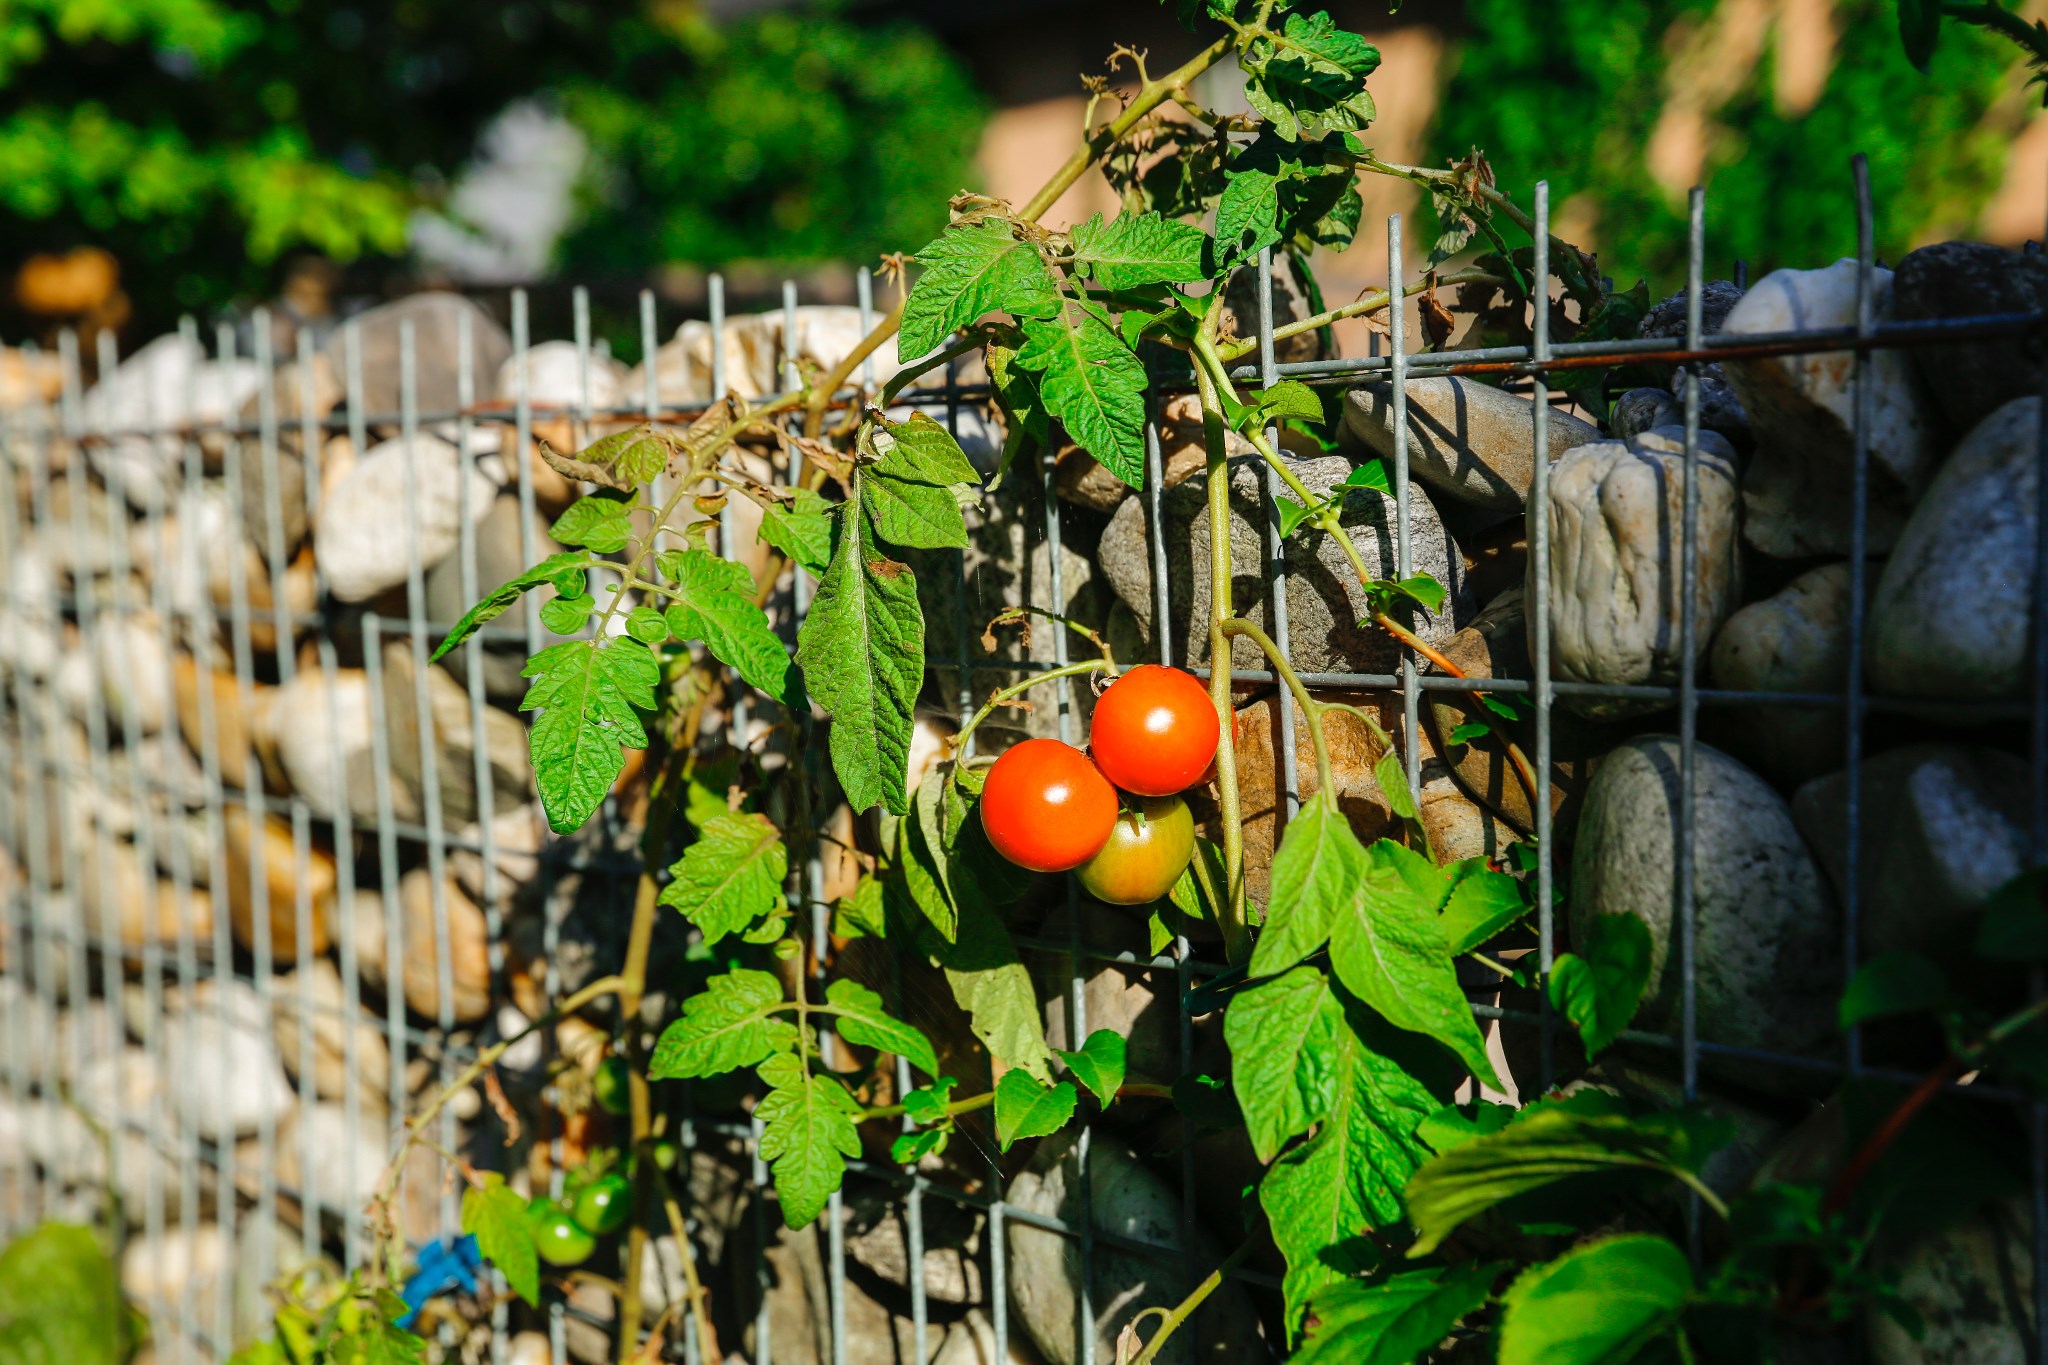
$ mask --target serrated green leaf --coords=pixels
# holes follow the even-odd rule
[[[1645,1346],[1677,1326],[1694,1285],[1685,1252],[1664,1237],[1632,1233],[1582,1245],[1555,1260],[1526,1270],[1505,1293],[1499,1340],[1499,1365],[1614,1365],[1635,1359]]]
[[[797,660],[813,694],[831,716],[830,754],[848,802],[857,812],[878,804],[896,815],[908,811],[907,773],[914,704],[924,677],[924,626],[912,570],[880,553],[861,510],[867,476],[858,470],[836,527],[834,555],[799,633]]]
[[[1448,1105],[1438,1110],[1418,1124],[1415,1134],[1435,1152],[1445,1152],[1471,1139],[1500,1131],[1513,1121],[1517,1111],[1508,1105],[1476,1100],[1471,1106]]]
[[[674,438],[649,422],[597,439],[571,455],[562,454],[541,443],[543,459],[551,467],[572,481],[593,483],[618,491],[630,493],[650,482],[666,468]]]
[[[1382,837],[1368,849],[1372,865],[1398,878],[1422,908],[1432,915],[1442,915],[1454,891],[1453,879],[1421,852]]]
[[[1028,320],[1023,323],[1024,342],[1015,359],[1016,366],[1037,375],[1040,397],[1050,415],[1061,422],[1069,436],[1121,481],[1134,488],[1143,487],[1145,460],[1143,432],[1147,379],[1142,362],[1099,312],[1085,309],[1050,320]]]
[[[1021,1070],[1012,1070],[1004,1073],[995,1090],[995,1127],[1000,1147],[1006,1152],[1017,1141],[1044,1136],[1058,1131],[1072,1118],[1079,1092],[1070,1080],[1047,1086]]]
[[[552,633],[560,635],[575,635],[583,631],[595,606],[594,598],[585,592],[570,596],[558,596],[541,605],[539,616],[542,626]]]
[[[823,574],[829,561],[831,541],[831,502],[811,489],[797,488],[789,491],[789,502],[774,502],[763,508],[759,537],[815,577]]]
[[[1879,954],[1860,965],[1845,990],[1839,1008],[1839,1025],[1845,1031],[1873,1018],[1930,1012],[1946,1006],[1953,998],[1950,985],[1940,966],[1920,954],[1901,950]],[[1562,971],[1563,959],[1559,959],[1554,970]],[[1635,918],[1631,916],[1601,916],[1600,918]],[[1642,972],[1647,981],[1648,967],[1645,961]]]
[[[1269,1163],[1289,1140],[1305,1132],[1330,1111],[1333,1078],[1330,1066],[1341,1044],[1338,1034],[1346,1027],[1342,1007],[1321,970],[1304,964],[1269,980],[1256,983],[1234,995],[1224,1017],[1224,1035],[1232,1056],[1232,1081],[1256,1156]]]
[[[1071,231],[1073,269],[1105,290],[1128,290],[1152,284],[1193,282],[1207,278],[1204,257],[1208,238],[1200,229],[1165,218],[1157,213],[1123,213],[1107,223],[1099,211],[1089,221],[1076,225]]]
[[[551,537],[562,544],[583,547],[600,554],[614,553],[624,548],[631,536],[631,503],[596,495],[582,497],[566,509],[549,529]]]
[[[1650,976],[1653,946],[1649,928],[1633,913],[1594,915],[1574,946],[1576,951],[1556,958],[1547,987],[1551,1003],[1577,1030],[1590,1059],[1614,1041],[1633,1019]]]
[[[1482,691],[1474,694],[1486,709],[1508,720],[1521,720],[1521,712],[1517,703],[1510,695]]]
[[[1253,395],[1254,402],[1269,421],[1293,419],[1316,424],[1324,423],[1325,416],[1321,398],[1314,389],[1298,380],[1282,380],[1262,392]]]
[[[0,1250],[0,1358],[12,1365],[120,1365],[131,1352],[130,1316],[123,1301],[118,1270],[90,1228],[51,1221],[21,1235]]]
[[[949,227],[914,257],[924,268],[905,302],[899,332],[899,351],[907,361],[937,349],[949,334],[991,312],[1002,311],[1020,317],[1054,317],[1060,306],[1057,287],[1035,245],[1018,241],[1009,225],[996,219],[972,225]]]
[[[1123,1084],[1126,1072],[1126,1039],[1108,1028],[1091,1033],[1081,1051],[1057,1051],[1056,1055],[1063,1061],[1075,1079],[1092,1093],[1105,1108],[1112,1103]]]
[[[1683,1179],[1693,1177],[1715,1146],[1726,1143],[1730,1130],[1680,1110],[1638,1118],[1582,1111],[1569,1104],[1535,1105],[1499,1132],[1475,1137],[1433,1157],[1408,1180],[1405,1195],[1418,1238],[1408,1255],[1426,1256],[1463,1223],[1506,1200],[1568,1178],[1602,1173],[1652,1171]]]
[[[1468,1001],[1457,983],[1445,931],[1433,905],[1422,901],[1402,878],[1378,864],[1359,881],[1331,927],[1331,963],[1345,988],[1397,1027],[1432,1037],[1450,1048],[1483,1084],[1499,1086]]]
[[[1318,1326],[1293,1358],[1294,1365],[1410,1365],[1443,1342],[1462,1319],[1479,1308],[1490,1298],[1492,1282],[1508,1267],[1502,1263],[1470,1263],[1400,1273],[1371,1284],[1346,1283],[1316,1296],[1311,1304]]]
[[[683,1015],[662,1032],[649,1062],[649,1076],[657,1080],[713,1076],[758,1063],[772,1055],[796,1048],[799,1036],[796,1026],[780,1014],[784,994],[777,978],[766,972],[736,968],[708,980],[704,990],[683,1000]]]
[[[626,633],[650,646],[662,644],[670,637],[662,612],[646,606],[636,606],[628,614],[625,625]]]
[[[587,569],[593,563],[587,554],[565,551],[548,557],[528,570],[494,589],[463,616],[435,650],[430,661],[437,661],[465,642],[487,623],[504,613],[527,592],[542,585],[553,585],[561,595],[572,596],[583,593]]]
[[[953,1077],[938,1077],[928,1086],[915,1088],[905,1093],[903,1103],[906,1116],[916,1123],[923,1125],[937,1124],[947,1120],[951,1093],[958,1083]]]
[[[1253,43],[1240,58],[1248,76],[1246,98],[1281,136],[1290,140],[1327,131],[1353,131],[1368,126],[1376,112],[1364,81],[1379,64],[1379,52],[1361,36],[1338,28],[1326,12],[1313,15],[1289,14],[1281,30]]]
[[[574,832],[599,807],[624,766],[623,748],[646,748],[647,737],[639,711],[653,711],[660,668],[647,646],[632,639],[572,640],[551,646],[530,658],[521,675],[532,680],[519,709],[541,711],[530,730],[529,747],[538,790],[551,826],[558,833]]]
[[[754,583],[746,568],[704,550],[665,552],[658,563],[680,597],[670,602],[665,612],[666,626],[679,640],[702,641],[712,655],[735,670],[744,681],[794,710],[802,711],[807,704],[803,679],[787,648],[772,630],[763,611],[753,601]]]
[[[1273,174],[1260,169],[1243,169],[1230,175],[1217,206],[1216,241],[1220,265],[1230,266],[1256,256],[1259,251],[1278,242],[1281,238],[1279,182]]]
[[[1440,613],[1448,595],[1445,587],[1430,575],[1422,574],[1399,580],[1397,585],[1403,594],[1424,607],[1433,614]]]
[[[1470,953],[1529,913],[1534,907],[1524,896],[1519,882],[1509,875],[1486,868],[1484,860],[1475,858],[1453,866],[1454,884],[1442,914],[1452,957]]]
[[[862,505],[876,540],[908,549],[966,548],[968,540],[960,502],[952,488],[892,478],[877,466],[864,476]]]
[[[775,824],[760,814],[723,814],[705,822],[700,836],[671,868],[673,879],[660,892],[659,903],[675,908],[702,931],[708,947],[727,935],[740,933],[759,918],[785,911],[783,883],[787,875],[787,854]]]
[[[907,420],[895,421],[883,416],[879,424],[890,440],[874,470],[889,479],[945,487],[961,484],[979,484],[980,476],[946,427],[926,414],[918,412]]]
[[[476,1237],[479,1253],[503,1274],[509,1287],[531,1305],[538,1305],[539,1265],[525,1200],[504,1184],[503,1177],[493,1172],[483,1174],[484,1186],[465,1189],[460,1212],[462,1232]]]
[[[1325,1103],[1311,1118],[1319,1125],[1311,1138],[1281,1153],[1260,1182],[1259,1197],[1287,1266],[1282,1287],[1290,1335],[1299,1329],[1308,1299],[1345,1279],[1329,1253],[1370,1229],[1391,1225],[1401,1218],[1400,1188],[1429,1154],[1413,1133],[1419,1121],[1439,1106],[1432,1093],[1389,1055],[1385,1026],[1332,992],[1317,1008],[1337,1013],[1338,1020],[1327,1025],[1330,1044],[1322,1059],[1323,1076],[1316,1093]]]
[[[1015,365],[1016,347],[993,342],[984,349],[984,361],[990,377],[991,388],[1009,423],[1010,433],[1006,446],[1021,434],[1043,445],[1050,441],[1050,419],[1044,408],[1035,376]]]
[[[1287,826],[1272,865],[1268,919],[1254,946],[1250,969],[1255,976],[1274,976],[1310,956],[1328,940],[1334,921],[1368,871],[1367,854],[1329,792],[1319,791],[1304,804]]]
[[[888,1014],[882,997],[871,989],[849,978],[840,978],[828,984],[826,1002],[838,1011],[835,1026],[841,1037],[851,1044],[876,1048],[902,1057],[928,1076],[938,1077],[938,1065],[932,1044],[919,1029]]]
[[[758,1148],[759,1156],[773,1168],[775,1187],[787,1226],[797,1230],[816,1220],[844,1179],[846,1158],[860,1155],[860,1143],[855,1125],[863,1110],[837,1077],[815,1075],[795,1053],[777,1053],[759,1066],[758,1073],[769,1088],[755,1109],[755,1117],[764,1125]]]

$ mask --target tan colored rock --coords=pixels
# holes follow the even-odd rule
[[[399,948],[402,975],[401,986],[409,1008],[430,1020],[441,1015],[435,884],[428,870],[416,867],[400,880],[399,900],[403,938]],[[442,880],[440,902],[447,915],[450,970],[453,990],[448,1002],[452,1019],[466,1024],[485,1017],[490,1005],[490,967],[484,914],[452,880]],[[358,892],[354,913],[358,970],[364,982],[379,991],[389,990],[390,949],[383,900],[379,893]]]
[[[267,814],[258,825],[246,808],[236,803],[223,812],[228,884],[224,890],[234,937],[244,948],[255,950],[259,896],[268,928],[270,951],[275,962],[285,966],[302,955],[317,956],[329,950],[336,916],[336,867],[333,853],[313,842],[299,849],[290,821]],[[302,900],[310,923],[310,936],[301,944],[299,929]]]
[[[272,994],[275,1044],[287,1071],[296,1079],[308,1068],[304,1044],[311,1043],[310,1062],[314,1093],[324,1100],[346,1101],[349,1074],[355,1074],[357,1102],[381,1111],[389,1102],[390,1046],[379,1024],[358,1004],[355,1020],[349,1019],[343,981],[333,962],[324,957],[313,960],[306,969],[281,975],[274,984]]]
[[[1716,686],[1736,691],[1842,693],[1848,674],[1849,565],[1839,562],[1808,571],[1769,598],[1753,602],[1731,615],[1715,637],[1710,654],[1711,675]],[[1715,709],[1715,741],[1765,775],[1783,783],[1801,783],[1838,768],[1845,760],[1847,731],[1841,711],[1833,707],[1749,706]]]
[[[255,749],[255,736],[262,726],[275,690],[271,685],[253,681],[244,687],[233,673],[203,667],[188,655],[178,654],[172,661],[179,732],[195,753],[216,753],[221,780],[230,787],[243,787]]]

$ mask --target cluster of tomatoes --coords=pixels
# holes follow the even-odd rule
[[[527,1205],[527,1216],[537,1255],[550,1266],[565,1267],[580,1265],[593,1254],[598,1238],[621,1229],[630,1220],[632,1185],[626,1173],[601,1162],[570,1171],[567,1186],[559,1198],[538,1194]],[[605,1058],[593,1079],[594,1098],[601,1109],[616,1116],[628,1110],[628,1064],[617,1056]],[[664,1140],[651,1144],[651,1156],[662,1171],[673,1170],[680,1156],[673,1143]]]
[[[1121,675],[1097,698],[1087,753],[1051,738],[1027,740],[1006,751],[988,771],[980,801],[982,825],[993,847],[1010,862],[1037,872],[1075,871],[1084,889],[1098,900],[1121,905],[1149,904],[1170,893],[1195,852],[1193,817],[1180,793],[1207,777],[1221,736],[1216,709],[1206,690],[1191,674],[1159,665],[1145,665]]]

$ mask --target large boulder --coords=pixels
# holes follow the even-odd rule
[[[411,437],[388,440],[364,453],[320,508],[315,534],[315,553],[333,596],[343,602],[364,602],[407,582],[413,552],[423,573],[457,550],[464,516],[480,519],[491,506],[496,489],[452,444],[424,432]]]
[[[1941,951],[1968,942],[1974,914],[1993,891],[2029,867],[2031,792],[2027,762],[2013,755],[1976,746],[1917,744],[1865,758],[1861,767],[1858,854],[1859,914],[1863,947],[1871,954],[1893,950]],[[1847,772],[1837,772],[1807,783],[1792,797],[1792,816],[1838,889],[1847,873]]]
[[[1744,536],[1758,551],[1778,557],[1847,553],[1850,545],[1857,358],[1850,350],[1727,361],[1726,368],[1753,426],[1757,449],[1743,479]],[[1891,548],[1911,507],[1932,476],[1940,452],[1927,402],[1911,363],[1901,350],[1870,352],[1868,550],[1879,553]],[[1855,326],[1857,320],[1857,263],[1846,259],[1819,270],[1779,270],[1764,278],[1729,312],[1724,330],[1731,335]],[[1874,268],[1871,303],[1880,321],[1890,316],[1892,273]]]
[[[1672,685],[1705,651],[1721,621],[1739,598],[1740,569],[1733,451],[1715,433],[1700,433],[1696,528],[1695,653],[1689,661],[1682,652],[1682,528],[1687,476],[1681,430],[1660,428],[1623,442],[1607,441],[1580,447],[1559,460],[1550,482],[1548,583],[1553,677],[1609,685]],[[1589,717],[1612,717],[1661,709],[1663,702],[1567,695],[1565,705]],[[1533,597],[1536,564],[1531,560],[1527,583]]]
[[[1459,502],[1510,513],[1523,510],[1534,473],[1533,400],[1470,379],[1443,377],[1410,380],[1407,384],[1407,456],[1411,476]],[[1342,434],[1389,460],[1395,455],[1391,382],[1379,381],[1358,385],[1345,396]],[[1566,413],[1552,410],[1546,429],[1548,458],[1553,464],[1567,451],[1600,439],[1599,428]]]
[[[1700,744],[1695,750],[1693,855],[1694,959],[1699,1037],[1709,1041],[1795,1053],[1815,1051],[1831,1036],[1840,977],[1840,926],[1833,898],[1784,801],[1759,777],[1717,750]],[[1675,1032],[1679,1026],[1682,990],[1677,962],[1676,850],[1686,833],[1680,828],[1680,741],[1664,734],[1637,738],[1606,756],[1588,786],[1572,857],[1570,911],[1574,938],[1585,935],[1594,916],[1633,913],[1649,926],[1654,944],[1651,973],[1638,1020],[1639,1026]]]
[[[1393,672],[1402,650],[1386,632],[1360,621],[1369,615],[1365,591],[1344,549],[1329,536],[1305,526],[1284,542],[1291,662],[1302,672]],[[1210,553],[1206,470],[1160,496],[1174,663],[1205,666],[1209,658]],[[1270,630],[1270,595],[1265,567],[1265,465],[1254,458],[1230,460],[1230,531],[1234,606],[1242,616]],[[1154,576],[1144,499],[1129,499],[1118,508],[1101,538],[1100,568],[1147,638],[1154,638]],[[1420,614],[1412,629],[1432,645],[1448,640],[1464,607],[1463,565],[1429,500],[1410,499],[1410,573],[1432,575],[1451,595],[1440,615]],[[1396,576],[1396,509],[1393,497],[1367,488],[1345,489],[1340,523],[1374,580]],[[1289,462],[1311,495],[1330,498],[1353,468],[1348,459],[1324,457]],[[1235,640],[1231,663],[1240,670],[1265,668],[1264,656],[1250,640]]]
[[[1899,261],[1893,281],[1893,317],[1900,321],[2037,313],[2048,308],[2048,256],[1981,243],[1950,241],[1917,248]],[[2040,396],[2048,379],[2048,344],[2037,331],[2021,337],[1908,347],[1905,353],[1952,432],[1966,432],[1993,411],[2015,399]]]
[[[1736,691],[1840,694],[1846,687],[1849,661],[1848,630],[1850,567],[1836,562],[1806,572],[1771,597],[1753,602],[1731,615],[1714,638],[1710,654],[1711,675],[1717,687]],[[1725,747],[1761,772],[1781,782],[1800,783],[1839,766],[1846,747],[1846,723],[1837,707],[1747,706],[1717,710],[1714,720]]]
[[[2017,699],[2030,676],[2028,649],[2036,547],[2041,399],[2016,399],[1984,419],[1951,454],[1905,525],[1872,595],[1865,657],[1872,689],[1888,695],[1977,700]]]

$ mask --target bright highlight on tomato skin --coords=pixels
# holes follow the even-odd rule
[[[1173,796],[1200,781],[1214,758],[1221,733],[1215,706],[1205,687],[1189,673],[1159,665],[1143,665],[1122,675],[1098,698],[1091,723],[1091,754],[1104,776],[1117,787],[1136,796]]]
[[[1010,862],[1036,872],[1067,871],[1090,859],[1108,841],[1119,810],[1115,791],[1086,755],[1072,746],[1053,739],[1031,739],[1010,748],[990,767],[979,803],[982,824],[993,848]]]

